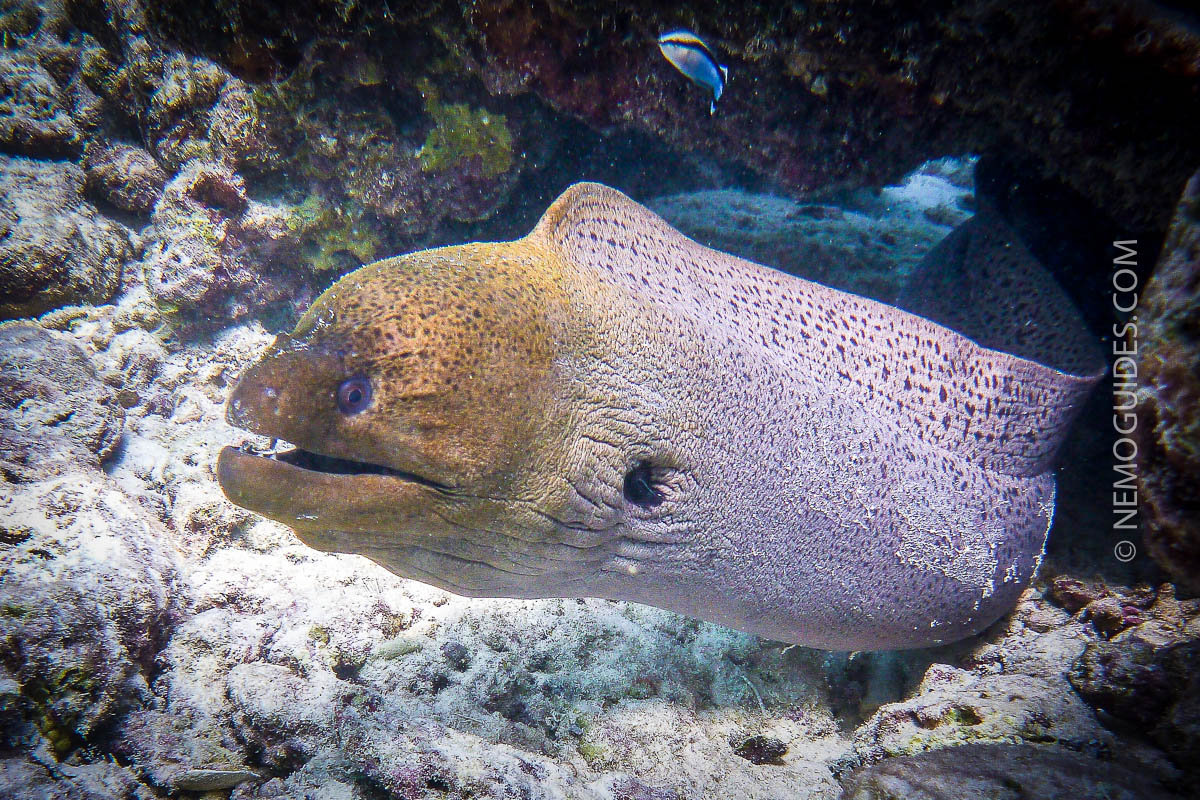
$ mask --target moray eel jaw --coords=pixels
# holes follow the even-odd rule
[[[445,481],[449,465],[437,463],[394,437],[386,452],[373,446],[378,435],[372,432],[372,400],[364,410],[350,416],[339,411],[338,389],[349,380],[363,380],[369,391],[368,366],[350,357],[356,344],[334,331],[316,338],[282,335],[264,357],[240,378],[225,412],[230,424],[295,446],[262,453],[247,445],[223,448],[218,461],[218,479],[230,500],[317,538],[326,531],[350,533],[384,530],[395,521],[397,506],[421,504],[430,496],[452,489]]]
[[[422,479],[402,473],[347,472],[347,467],[359,463],[332,459],[298,449],[270,455],[225,446],[218,459],[218,478],[228,497],[237,504],[292,527],[303,536],[311,530],[316,537],[333,530],[346,534],[369,532],[384,529],[396,520],[397,503],[418,504],[432,488]],[[381,469],[370,464],[369,469]]]

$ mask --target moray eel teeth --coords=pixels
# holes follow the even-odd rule
[[[378,464],[324,455],[292,446],[283,450],[277,450],[278,440],[274,440],[270,448],[264,451],[258,451],[252,443],[247,442],[237,448],[238,453],[274,460],[308,472],[338,475],[379,475],[395,477],[407,481],[421,484],[440,491],[453,491],[450,487],[428,479],[414,473]]]

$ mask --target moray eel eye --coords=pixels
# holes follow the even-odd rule
[[[647,462],[643,461],[631,469],[624,478],[623,491],[624,498],[632,504],[645,508],[651,508],[659,505],[664,501],[664,496],[655,485],[651,465]]]
[[[339,411],[345,415],[352,415],[360,413],[370,405],[372,396],[370,380],[362,376],[356,376],[343,381],[339,386],[337,392],[337,403]]]

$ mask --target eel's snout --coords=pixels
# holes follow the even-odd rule
[[[280,391],[273,385],[252,385],[243,379],[239,381],[225,406],[225,420],[231,426],[249,431],[256,432],[256,419],[261,417],[265,410],[269,416],[278,416],[277,402]]]
[[[244,372],[236,384],[226,404],[225,419],[231,425],[256,434],[283,439],[314,450],[322,450],[321,444],[338,423],[337,387],[346,377],[347,369],[335,355],[316,350],[297,350],[270,352]]]

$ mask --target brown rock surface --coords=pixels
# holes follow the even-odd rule
[[[1139,489],[1144,539],[1152,555],[1177,582],[1193,591],[1200,591],[1200,386],[1200,250],[1200,172],[1187,183],[1155,272],[1142,293],[1137,313],[1139,331],[1138,382]]]

